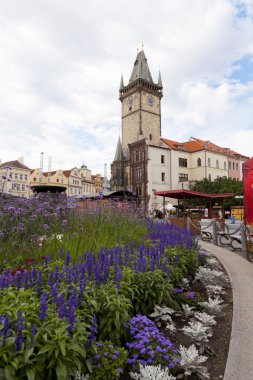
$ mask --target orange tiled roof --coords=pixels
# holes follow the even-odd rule
[[[191,137],[189,141],[187,142],[179,142],[172,140],[161,138],[161,140],[171,148],[177,150],[185,151],[186,152],[196,152],[202,150],[208,150],[217,153],[225,154],[226,155],[238,157],[247,159],[247,157],[236,152],[228,148],[221,147],[215,144],[208,140],[204,140],[197,138]]]

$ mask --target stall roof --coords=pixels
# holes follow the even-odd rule
[[[205,193],[187,190],[181,189],[183,190],[175,190],[161,191],[157,191],[156,190],[155,195],[172,198],[180,199],[184,199],[203,198],[219,198],[232,197],[235,195],[232,193],[225,193],[215,194]]]

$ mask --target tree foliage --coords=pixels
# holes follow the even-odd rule
[[[201,192],[214,194],[227,193],[232,193],[236,196],[243,196],[243,185],[242,181],[236,181],[232,179],[224,177],[220,177],[212,181],[208,180],[206,178],[200,181],[196,181],[191,187],[191,190]],[[227,207],[234,205],[242,205],[242,199],[236,199],[235,197],[231,198],[224,198],[224,206]],[[223,201],[220,198],[214,199],[214,202],[220,203]]]

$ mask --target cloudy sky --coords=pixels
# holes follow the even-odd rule
[[[48,169],[48,158],[52,155],[52,170],[79,167],[84,163],[95,173],[104,173],[104,163],[108,164],[108,177],[120,131],[121,115],[121,106],[118,96],[121,72],[126,85],[129,79],[138,49],[143,45],[153,79],[157,81],[160,66],[164,89],[164,96],[162,100],[162,137],[186,142],[191,136],[209,140],[223,147],[228,147],[248,156],[253,156],[253,0],[94,0],[90,1],[78,0],[0,0],[0,159],[4,162],[23,156],[25,164],[31,168],[40,167],[40,153],[44,151],[44,170]]]

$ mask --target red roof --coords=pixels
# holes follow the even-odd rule
[[[181,189],[183,190],[177,190],[159,191],[155,192],[155,195],[172,198],[180,199],[203,198],[219,198],[232,197],[235,195],[232,193],[226,193],[214,194],[198,192],[187,190]]]

